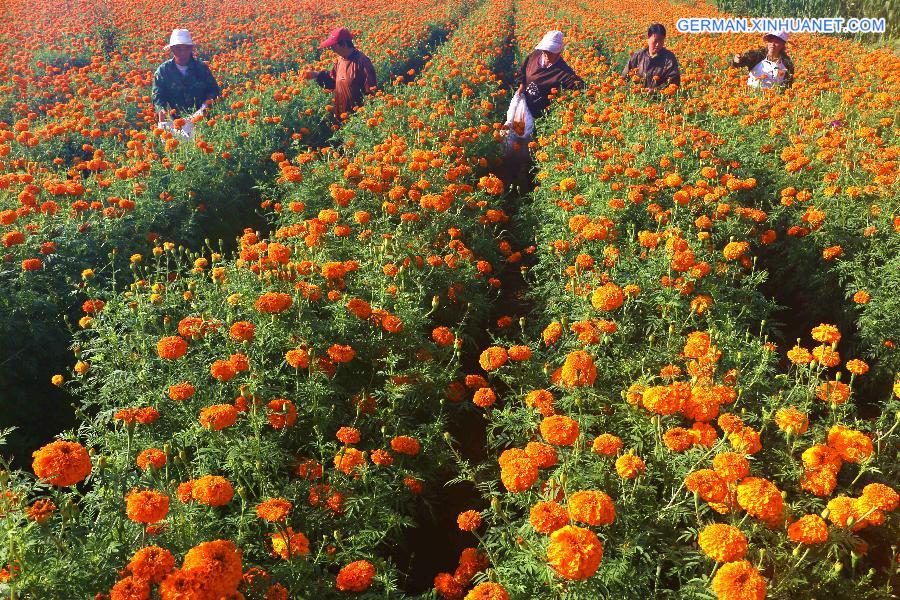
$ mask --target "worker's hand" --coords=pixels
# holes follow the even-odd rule
[[[158,123],[159,122],[164,122],[168,121],[168,115],[166,111],[162,110],[161,110],[157,112]]]
[[[306,70],[303,74],[303,78],[308,80],[309,79],[313,79],[315,78],[317,74],[313,71]]]
[[[740,58],[741,58],[739,54],[735,54],[733,57],[733,61],[732,59],[733,64],[736,64],[740,62]]]
[[[199,119],[203,117],[205,109],[202,106],[201,108],[191,115],[191,120],[194,121]]]

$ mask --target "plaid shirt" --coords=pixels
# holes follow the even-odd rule
[[[741,55],[738,61],[732,61],[731,67],[745,67],[751,69],[766,58],[768,53],[766,47],[762,47],[748,51]],[[786,88],[791,87],[794,80],[795,67],[793,62],[786,52],[782,52],[780,58],[787,72],[783,80],[780,85]]]

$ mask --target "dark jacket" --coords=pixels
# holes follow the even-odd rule
[[[152,100],[156,110],[168,110],[174,108],[182,116],[196,111],[205,101],[219,97],[220,89],[208,66],[203,62],[192,57],[187,66],[187,75],[182,75],[175,62],[174,58],[163,63],[156,71],[154,75],[152,91]]]
[[[377,85],[377,79],[374,67],[370,59],[357,48],[347,58],[339,57],[334,66],[330,71],[319,72],[316,77],[316,82],[321,86],[334,92],[334,115],[339,117],[343,113],[349,113],[356,107],[362,104],[364,96],[373,92]]]
[[[739,59],[736,63],[732,58],[731,67],[744,67],[751,69],[767,57],[768,51],[764,46],[741,54]],[[780,85],[784,87],[791,87],[794,80],[795,67],[792,59],[783,50],[780,58],[787,72],[783,80]]]
[[[666,48],[660,49],[656,56],[651,57],[647,47],[633,53],[622,73],[624,77],[630,81],[631,71],[636,69],[637,75],[643,79],[643,87],[650,90],[660,90],[671,84],[680,85],[680,67],[676,55]]]
[[[529,110],[534,118],[538,118],[549,105],[551,101],[549,97],[551,90],[578,89],[584,87],[584,82],[561,57],[549,67],[540,67],[540,61],[541,51],[536,50],[529,54],[516,73],[516,85],[524,84],[524,96]]]

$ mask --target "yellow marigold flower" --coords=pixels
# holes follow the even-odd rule
[[[564,578],[572,580],[583,580],[589,578],[596,572],[603,557],[603,545],[595,534],[587,529],[571,525],[567,525],[551,533],[551,541],[547,549],[547,561],[557,574]]]

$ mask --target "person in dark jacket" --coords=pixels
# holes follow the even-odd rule
[[[644,88],[653,91],[659,91],[673,84],[680,87],[681,79],[679,62],[674,54],[665,47],[666,29],[662,24],[655,23],[649,27],[647,33],[647,46],[633,53],[623,71],[623,76],[630,81],[633,74],[637,75]]]
[[[169,44],[164,48],[171,51],[173,57],[161,65],[154,74],[152,93],[152,100],[160,122],[167,120],[173,111],[177,117],[195,117],[202,116],[212,100],[219,96],[220,89],[208,66],[193,56],[194,45],[188,29],[174,29],[171,34]]]
[[[354,46],[351,32],[346,28],[342,27],[333,30],[326,40],[321,43],[319,49],[329,48],[339,57],[331,71],[309,72],[305,73],[305,78],[314,79],[322,87],[333,92],[333,115],[339,121],[343,115],[351,113],[353,109],[362,104],[365,96],[374,93],[377,86],[377,76],[371,60]]]
[[[564,33],[554,30],[546,33],[536,47],[525,59],[516,74],[517,94],[523,96],[531,116],[536,119],[542,116],[551,103],[553,94],[564,89],[580,89],[584,87],[584,82],[565,61],[562,56],[564,49]],[[531,157],[528,146],[531,140],[530,136],[516,136],[514,143],[508,143],[504,157],[504,166],[500,177],[506,182],[516,179],[531,164]]]
[[[768,89],[778,86],[784,88],[791,87],[794,80],[794,63],[785,50],[788,38],[788,32],[768,32],[763,38],[765,46],[732,57],[730,67],[746,67],[749,71],[747,86]]]

